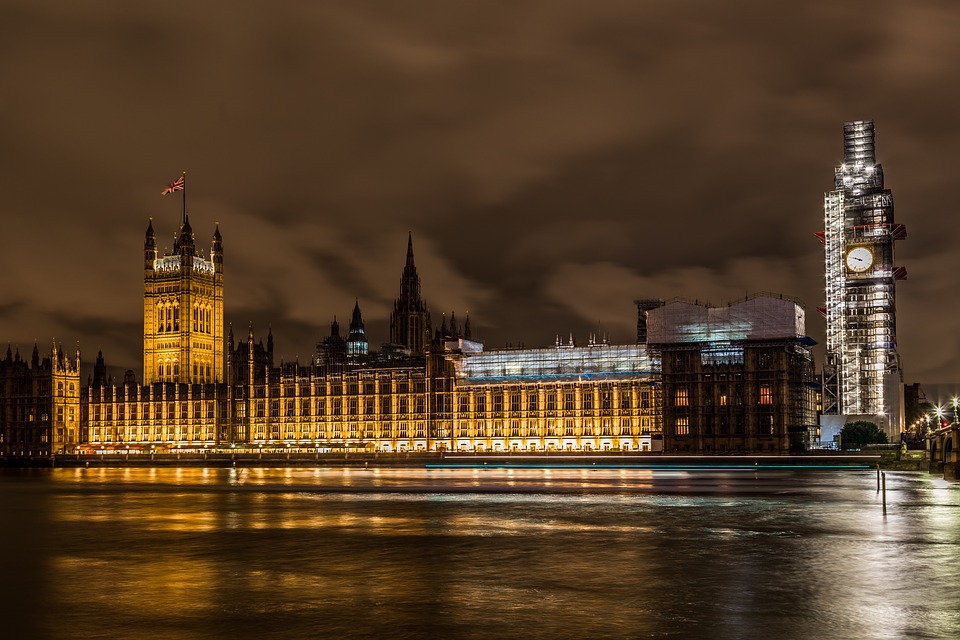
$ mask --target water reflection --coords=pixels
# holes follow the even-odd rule
[[[16,516],[3,541],[28,552],[36,560],[4,567],[8,585],[25,584],[30,594],[9,594],[28,628],[22,637],[267,637],[510,637],[553,638],[662,636],[669,637],[957,637],[960,628],[955,595],[960,579],[960,488],[916,474],[887,474],[888,515],[884,517],[870,472],[765,471],[760,473],[579,469],[49,469],[24,479],[9,471],[0,476],[0,497]]]

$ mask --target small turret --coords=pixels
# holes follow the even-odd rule
[[[217,222],[213,238],[211,253],[211,258],[214,265],[215,272],[222,273],[223,269],[223,254],[222,237],[219,229],[219,225]]]
[[[151,271],[154,269],[155,261],[157,257],[157,249],[155,232],[152,226],[152,218],[150,218],[145,236],[144,251],[144,269]]]
[[[358,301],[356,301],[352,316],[347,342],[347,355],[352,356],[358,356],[367,355],[368,351],[368,343],[365,334],[364,324]]]
[[[187,215],[185,213],[174,246],[174,253],[181,255],[181,266],[189,262],[182,258],[195,256],[196,251],[194,234]]]
[[[107,384],[107,375],[105,363],[102,352],[102,350],[98,350],[98,353],[94,367],[93,378],[93,386],[103,386]]]

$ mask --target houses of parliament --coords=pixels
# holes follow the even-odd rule
[[[593,336],[578,346],[570,336],[543,348],[486,350],[472,337],[469,316],[461,324],[452,312],[436,330],[422,295],[411,235],[390,322],[389,342],[371,350],[358,303],[344,332],[335,320],[309,362],[275,362],[272,331],[262,338],[251,327],[236,333],[224,316],[224,240],[217,225],[205,258],[184,209],[172,252],[160,256],[151,220],[144,241],[143,368],[141,380],[130,370],[121,382],[109,379],[103,353],[98,353],[91,377],[81,382],[80,353],[68,354],[54,343],[44,355],[36,345],[29,360],[9,347],[0,364],[0,454],[6,457],[34,457],[78,453],[146,453],[247,450],[402,452],[409,451],[513,452],[590,451],[708,453],[789,452],[805,446],[815,426],[811,385],[813,365],[798,303],[764,294],[716,309],[687,301],[638,301],[638,334],[636,343],[615,345]],[[740,327],[753,318],[785,318],[741,335],[721,335],[725,327]]]

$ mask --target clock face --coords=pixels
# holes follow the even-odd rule
[[[851,271],[858,272],[863,272],[869,269],[873,264],[873,254],[868,247],[853,247],[847,254],[846,259],[846,264]]]

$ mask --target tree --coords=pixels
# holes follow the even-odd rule
[[[884,444],[888,443],[887,435],[874,423],[867,421],[856,421],[845,424],[840,433],[840,440],[843,449],[857,449],[861,448],[866,444]]]

